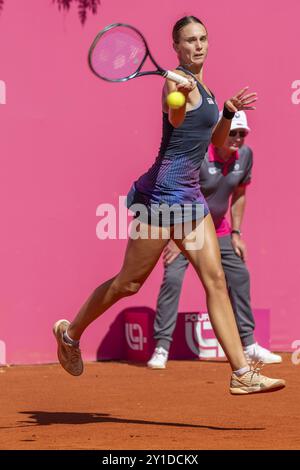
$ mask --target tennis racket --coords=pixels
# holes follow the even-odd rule
[[[100,78],[110,82],[124,82],[137,77],[148,75],[159,75],[169,79],[179,84],[187,84],[188,80],[184,77],[171,71],[166,70],[159,66],[151,54],[146,41],[142,34],[134,27],[126,24],[116,23],[108,26],[98,33],[90,48],[88,58],[89,65],[93,73]],[[145,71],[141,70],[147,58],[151,60],[157,70]]]

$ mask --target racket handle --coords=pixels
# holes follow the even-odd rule
[[[171,71],[166,71],[165,75],[164,76],[169,79],[175,82],[175,83],[182,84],[184,85],[189,83],[188,79],[178,74]]]

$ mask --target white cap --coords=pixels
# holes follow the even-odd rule
[[[247,117],[245,112],[243,111],[239,111],[237,112],[236,112],[231,122],[231,129],[229,130],[241,129],[245,129],[249,131],[251,130],[248,126]],[[222,116],[222,111],[220,111],[220,119]]]

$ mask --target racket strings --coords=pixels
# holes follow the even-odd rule
[[[90,58],[91,65],[95,72],[100,76],[109,80],[119,80],[128,77],[136,72],[142,64],[147,53],[146,47],[142,37],[138,33],[131,29],[124,26],[117,26],[103,33],[93,47]]]

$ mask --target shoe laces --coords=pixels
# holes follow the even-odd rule
[[[168,354],[167,351],[166,351],[162,348],[156,348],[155,351],[155,355],[158,356],[167,357]]]
[[[256,374],[259,379],[261,375],[261,371],[265,364],[264,365],[263,361],[259,360],[260,361],[251,361],[250,366],[250,371],[249,371],[251,375],[251,380],[253,379]]]
[[[81,353],[80,348],[76,347],[73,347],[72,349],[71,362],[74,363],[78,362],[78,361],[81,357]]]

